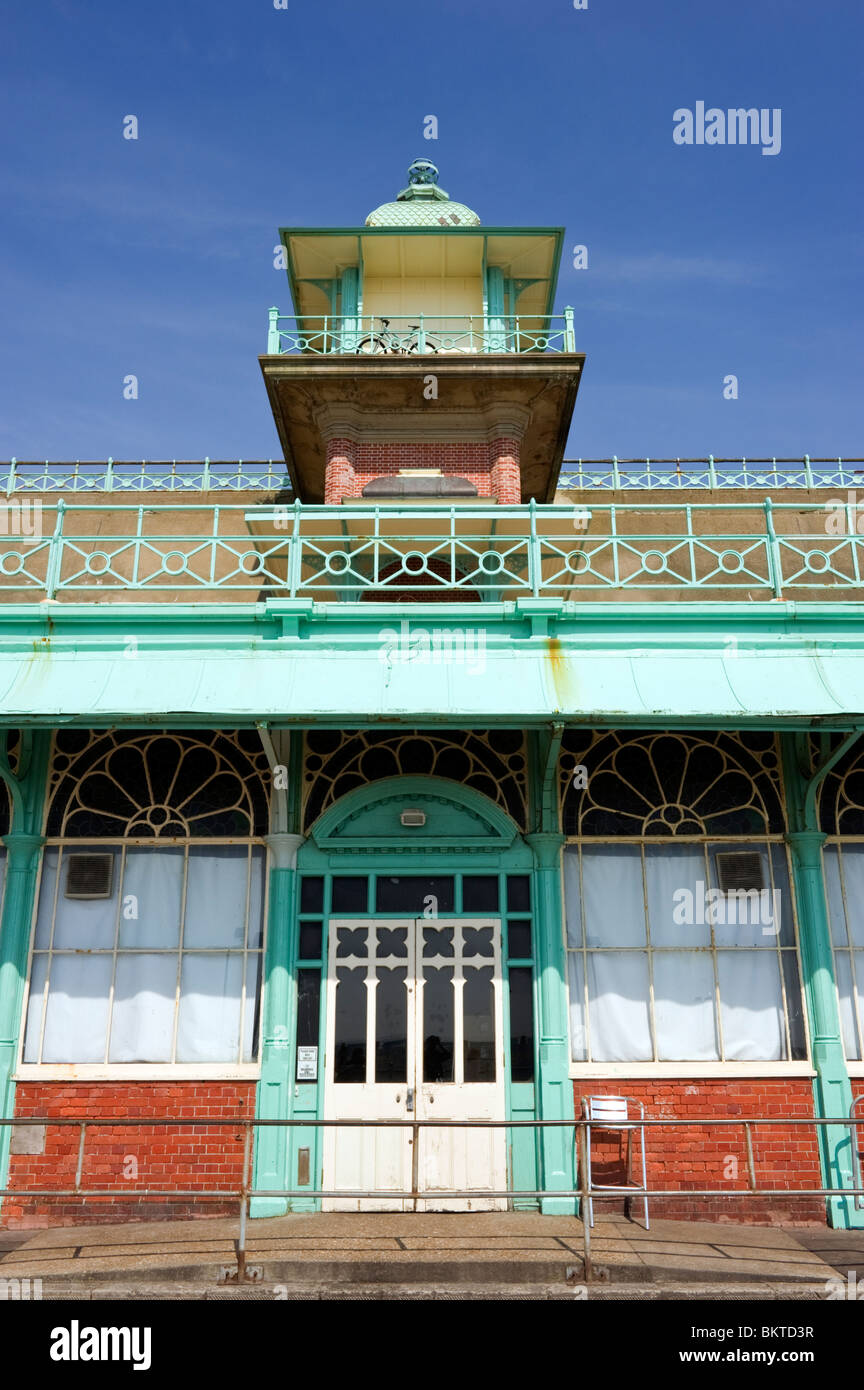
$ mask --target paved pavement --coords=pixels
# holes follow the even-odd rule
[[[42,1296],[186,1298],[218,1297],[347,1298],[584,1298],[583,1227],[577,1218],[541,1216],[535,1213],[443,1214],[363,1214],[323,1213],[250,1221],[247,1262],[257,1284],[239,1289],[224,1280],[237,1266],[237,1219],[134,1223],[0,1233],[0,1279],[42,1279]],[[825,1298],[827,1282],[857,1267],[864,1273],[864,1233],[656,1220],[649,1231],[621,1216],[599,1217],[591,1242],[596,1278],[589,1296],[607,1298]]]

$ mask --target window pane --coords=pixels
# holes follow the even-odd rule
[[[263,847],[253,846],[251,850],[251,871],[249,908],[248,949],[256,949],[262,945],[264,932],[264,905],[266,874],[266,857]]]
[[[247,955],[245,989],[246,993],[243,1029],[242,1062],[252,1062],[257,1059],[259,1042],[261,976],[263,968],[263,958],[260,951]]]
[[[455,882],[453,876],[423,877],[396,877],[382,876],[376,880],[376,910],[382,912],[403,912],[421,915],[429,905],[428,899],[434,899],[433,907],[437,913],[453,912],[455,899]]]
[[[823,851],[824,876],[832,939],[834,946],[844,946],[848,944],[848,938],[840,872],[840,854],[837,846],[826,846]]]
[[[653,1059],[649,1022],[648,960],[646,952],[601,952],[588,955],[589,999],[592,1061],[640,1061]]]
[[[323,928],[320,921],[300,922],[299,935],[299,959],[321,959]]]
[[[858,1028],[856,1024],[856,1012],[853,983],[852,964],[849,951],[836,951],[834,955],[842,1033],[846,1057],[850,1060],[861,1060],[861,1052]],[[864,960],[859,960],[860,982],[864,986]]]
[[[499,904],[499,884],[497,875],[464,875],[462,881],[462,903],[464,912],[497,912]]]
[[[368,911],[368,882],[366,877],[335,877],[332,881],[332,912],[337,913],[355,912],[364,913]]]
[[[587,1061],[587,1037],[585,1021],[584,967],[582,953],[568,952],[568,968],[571,1056],[573,1061]]]
[[[516,968],[509,971],[510,1034],[511,1078],[513,1082],[532,1082],[534,1078],[534,1042],[532,972],[530,968]]]
[[[54,932],[54,947],[86,950],[113,949],[117,914],[119,867],[119,850],[102,847],[64,850],[60,871],[61,883]],[[65,897],[70,853],[112,853],[115,862],[112,878],[112,896],[107,899],[70,899]]]
[[[864,844],[847,844],[842,847],[841,860],[844,880],[849,932],[853,947],[864,948]]]
[[[494,1082],[496,1073],[495,1058],[494,995],[493,966],[466,969],[463,993],[464,1023],[464,1079],[466,1083]]]
[[[192,847],[189,851],[184,938],[184,948],[230,947],[237,948],[244,945],[247,902],[248,852],[245,847],[222,846],[218,847]]]
[[[319,1040],[321,971],[308,969],[298,971],[297,1046],[319,1046]]]
[[[181,975],[181,995],[178,1020],[176,1062],[238,1062],[240,1051],[240,1016],[243,955],[221,952],[212,954],[184,954]]]
[[[54,897],[56,889],[59,849],[46,847],[43,852],[38,905],[34,943],[35,949],[46,949],[50,946],[51,926],[54,910]]]
[[[577,846],[567,846],[564,851],[563,860],[563,874],[567,936],[568,946],[573,947],[583,946],[581,893],[580,878],[580,852]]]
[[[334,1082],[339,1083],[366,1083],[366,1025],[367,991],[365,983],[366,967],[353,968],[337,968],[337,981],[335,1005],[334,1046]]]
[[[717,966],[725,1056],[729,1061],[782,1060],[786,1058],[779,965],[775,951],[717,951]]]
[[[100,956],[73,955],[53,957],[42,1057],[44,1063],[102,1063],[105,1059],[109,996],[113,959],[111,955]]]
[[[763,946],[776,947],[778,930],[782,924],[784,906],[791,915],[791,901],[784,903],[781,896],[778,902],[779,920],[775,924],[775,904],[771,894],[771,873],[767,846],[751,842],[746,847],[748,853],[758,853],[761,862],[763,889],[725,893],[714,900],[714,937],[716,946]],[[712,846],[709,856],[713,888],[719,882],[715,855],[742,848],[733,844]]]
[[[530,920],[509,920],[508,925],[508,951],[511,958],[519,959],[530,958],[532,951],[532,933]]]
[[[407,1079],[407,991],[406,986],[407,968],[378,967],[376,971],[377,987],[375,992],[376,1024],[375,1065],[375,1082],[405,1083]]]
[[[791,1060],[806,1060],[807,1047],[803,999],[797,952],[793,950],[782,950],[781,957],[786,996],[786,1005],[790,1039]]]
[[[47,976],[48,955],[33,955],[27,1011],[27,1019],[23,1057],[25,1063],[39,1063],[39,1042],[45,981]]]
[[[719,1050],[715,1024],[713,963],[710,954],[693,952],[658,952],[653,955],[655,1019],[659,1060],[679,1060],[710,1061],[719,1059]]]
[[[323,912],[323,891],[324,879],[320,876],[303,876],[301,880],[300,901],[300,912],[314,914]]]
[[[774,887],[778,893],[777,906],[779,910],[779,933],[775,939],[783,946],[796,947],[795,930],[795,918],[786,847],[780,844],[774,844],[769,847],[774,878]],[[771,939],[765,938],[770,943]]]
[[[517,913],[530,911],[530,875],[510,875],[507,879],[507,908],[509,912]]]
[[[436,968],[424,965],[423,970],[424,987],[423,995],[423,1082],[453,1083],[454,1078],[454,1012],[453,967]]]
[[[652,946],[682,947],[710,946],[710,928],[706,921],[705,893],[707,887],[705,857],[701,846],[665,844],[646,846],[645,853],[646,886],[651,940]]]
[[[646,940],[644,899],[640,850],[638,846],[594,846],[583,850],[583,888],[588,946],[643,946]]]
[[[170,949],[179,945],[184,869],[184,849],[131,849],[127,851],[123,878],[119,933],[119,944],[126,947]]]
[[[142,954],[119,954],[117,960],[109,1056],[109,1061],[120,1063],[147,1062],[170,1062],[173,1039],[174,1012],[178,962],[176,954]]]

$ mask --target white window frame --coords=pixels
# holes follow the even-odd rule
[[[583,852],[604,845],[634,845],[640,847],[644,883],[646,848],[698,845],[703,847],[706,864],[706,885],[709,881],[707,870],[709,848],[723,846],[768,847],[776,843],[783,847],[792,902],[794,945],[781,946],[778,935],[773,946],[777,954],[794,952],[799,978],[803,983],[801,964],[797,902],[788,846],[782,834],[769,834],[738,836],[713,834],[708,835],[663,837],[651,836],[567,836],[562,850],[561,872],[562,928],[567,961],[566,982],[568,1006],[568,1030],[569,1076],[575,1080],[630,1078],[697,1078],[814,1077],[809,1024],[803,994],[801,1003],[806,1052],[805,1059],[764,1061],[662,1061],[657,1058],[657,1033],[654,1015],[653,980],[653,953],[660,952],[674,954],[679,948],[651,946],[647,907],[645,915],[645,945],[638,947],[587,947],[582,904],[583,946],[576,948],[570,946],[567,936],[563,849],[573,846]],[[570,1031],[570,955],[579,953],[583,959],[584,997],[583,1004],[590,1057],[590,1008],[588,994],[587,955],[617,952],[623,953],[645,952],[648,956],[649,1000],[649,1024],[655,1057],[653,1061],[573,1061]],[[790,1042],[789,1016],[786,995],[786,981],[781,962],[778,958],[787,1049]],[[716,978],[716,946],[712,934],[712,945],[686,948],[711,955]],[[715,1000],[715,1016],[722,1052],[723,1040],[719,1001]],[[768,950],[772,947],[730,947],[723,945],[720,950]]]
[[[217,837],[73,837],[46,838],[40,863],[31,924],[27,977],[22,1008],[15,1080],[63,1081],[78,1080],[258,1080],[261,1070],[261,1024],[265,987],[264,966],[266,959],[269,898],[269,852],[263,836]],[[174,1005],[174,1045],[175,1049],[182,963],[185,955],[223,953],[242,956],[241,1035],[246,1001],[246,963],[250,956],[258,955],[261,963],[257,1019],[258,1045],[256,1058],[252,1062],[196,1063],[181,1062],[135,1063],[116,1062],[86,1063],[29,1062],[23,1061],[34,957],[47,955],[49,963],[44,992],[38,1048],[41,1056],[53,955],[78,954],[72,949],[55,951],[53,946],[64,854],[98,850],[113,850],[121,847],[113,946],[90,953],[113,956],[105,1057],[110,1049],[114,986],[118,954],[159,954],[177,957],[178,966]],[[185,910],[189,851],[195,848],[218,847],[246,848],[250,862],[253,848],[263,849],[262,934],[260,946],[249,948],[249,918],[251,871],[247,879],[246,912],[243,947],[232,948],[184,948],[182,919],[178,943],[170,948],[119,948],[119,937],[126,853],[127,849],[184,849],[183,905]],[[35,938],[46,852],[54,849],[61,850],[51,915],[50,945],[46,948],[35,948]]]

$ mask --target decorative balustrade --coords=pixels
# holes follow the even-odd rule
[[[700,459],[588,459],[564,460],[558,484],[559,490],[640,490],[806,488],[832,487],[849,488],[864,486],[864,459],[814,458],[731,459],[710,457]]]
[[[558,483],[558,491],[599,491],[711,489],[757,490],[789,488],[864,488],[864,459],[805,458],[799,459],[730,459],[710,457],[696,460],[602,459],[565,459]],[[0,462],[0,493],[83,493],[148,491],[177,493],[202,491],[291,490],[286,464],[277,460],[237,461],[45,462],[13,461]]]
[[[0,508],[0,602],[41,601],[238,601],[272,596],[342,603],[370,599],[381,602],[447,597],[453,601],[499,601],[540,595],[580,601],[625,597],[739,599],[863,597],[864,535],[857,534],[858,512],[853,504],[832,508],[814,503],[602,504],[589,508],[557,505],[499,506],[326,506],[207,504],[42,503],[25,498]]]
[[[133,491],[180,492],[215,490],[237,491],[260,488],[280,490],[290,486],[286,464],[278,460],[254,461],[155,461],[117,462],[113,460],[80,462],[35,462],[14,460],[0,463],[0,490],[9,495],[22,492],[129,492]]]
[[[573,310],[568,308],[560,315],[546,316],[434,315],[419,313],[415,315],[383,317],[374,314],[307,316],[300,318],[282,315],[273,307],[270,312],[267,354],[325,354],[394,355],[575,352]]]

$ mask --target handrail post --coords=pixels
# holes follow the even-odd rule
[[[82,1120],[80,1127],[78,1157],[76,1169],[75,1185],[76,1191],[80,1190],[83,1170],[85,1139],[87,1125],[86,1120]]]
[[[805,481],[808,488],[814,488],[814,483],[810,456],[805,454],[804,459]]]
[[[290,545],[288,574],[289,598],[296,598],[300,583],[302,572],[301,562],[302,558],[300,533],[301,505],[300,499],[296,498],[294,502],[294,517]]]
[[[246,1281],[246,1260],[247,1256],[246,1245],[248,1210],[249,1175],[250,1165],[252,1130],[252,1121],[246,1118],[245,1123],[241,1196],[240,1201],[240,1219],[237,1252],[237,1273],[236,1277],[238,1285]]]
[[[768,557],[769,579],[773,587],[775,598],[782,598],[782,566],[778,542],[774,525],[773,512],[773,503],[771,498],[765,497],[763,505],[765,514],[766,528],[768,543]]]
[[[57,504],[57,517],[49,548],[48,562],[46,572],[46,596],[47,600],[53,600],[59,583],[62,563],[63,531],[63,522],[66,505],[65,501],[61,496]]]
[[[12,495],[16,487],[16,477],[17,461],[13,457],[10,462],[9,467],[6,490],[7,496]]]
[[[426,352],[426,337],[424,321],[424,315],[421,311],[419,318],[418,335],[418,353],[423,354]]]
[[[714,490],[717,486],[717,478],[715,460],[713,454],[710,454],[708,460],[709,487]]]
[[[278,326],[279,310],[276,306],[269,308],[268,336],[267,351],[268,355],[279,354],[279,331]]]
[[[575,1120],[574,1125],[578,1135],[577,1145],[580,1199],[580,1216],[583,1228],[583,1276],[586,1283],[591,1282],[594,1274],[591,1250],[591,1232],[589,1214],[590,1192],[587,1165],[587,1144],[586,1125],[591,1123],[583,1117],[581,1120]]]
[[[536,525],[536,500],[532,497],[529,503],[530,526],[529,547],[529,576],[532,588],[532,594],[534,598],[539,597],[539,590],[541,578],[541,568]]]
[[[572,306],[566,306],[564,309],[564,337],[565,351],[571,353],[575,353],[575,337],[574,310]]]
[[[202,483],[204,490],[209,490],[211,485],[210,474],[210,461],[209,457],[205,457],[203,465],[203,472]]]
[[[745,1122],[745,1135],[748,1169],[749,1184],[752,1191],[757,1191],[751,1128],[749,1123]]]

